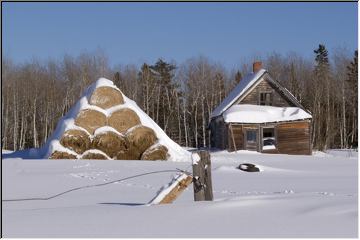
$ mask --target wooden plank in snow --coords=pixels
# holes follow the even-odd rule
[[[186,173],[182,173],[182,174],[175,176],[169,184],[160,189],[160,191],[158,192],[156,197],[149,202],[149,204],[166,204],[171,203],[177,199],[180,195],[192,182],[192,176],[187,175]]]

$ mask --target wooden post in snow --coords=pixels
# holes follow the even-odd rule
[[[194,196],[194,200],[197,201],[212,201],[213,199],[212,183],[211,174],[211,164],[210,155],[208,151],[200,150],[202,151],[197,151],[193,153],[192,157],[193,171],[193,180]]]

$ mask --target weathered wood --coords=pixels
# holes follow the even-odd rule
[[[272,84],[265,78],[264,78],[262,79],[261,79],[257,86],[250,91],[244,98],[237,102],[237,104],[245,104],[260,105],[260,93],[263,92],[271,92],[272,94],[272,106],[285,107],[291,107],[295,105],[289,101],[285,95],[281,92]]]
[[[192,182],[192,177],[184,173],[180,175],[179,175],[172,179],[171,183],[168,184],[168,186],[164,187],[158,192],[157,196],[150,201],[149,204],[167,204],[171,203],[177,199],[181,194]]]
[[[257,142],[258,146],[252,145],[246,145],[246,133],[245,133],[247,129],[261,129],[261,127],[270,126],[266,124],[231,124],[232,132],[228,129],[229,135],[228,140],[229,144],[228,149],[230,151],[234,151],[234,141],[236,144],[236,150],[242,149],[255,150],[266,153],[272,153],[295,154],[311,154],[310,129],[310,121],[293,121],[295,122],[276,123],[272,123],[271,126],[275,127],[275,132],[277,144],[277,148],[272,150],[263,150],[261,146],[262,136],[261,131],[257,133]]]
[[[159,204],[166,204],[171,203],[180,196],[180,195],[192,182],[192,177],[190,176],[186,176],[186,178],[178,182],[174,188],[161,200]]]
[[[311,154],[310,143],[310,127],[309,129],[310,122],[298,122],[286,123],[278,124],[276,128],[277,134],[277,148],[279,153],[292,154],[297,154],[306,155]]]
[[[193,182],[194,198],[195,201],[204,201],[205,199],[204,181],[204,166],[205,165],[201,164],[201,158],[198,152],[194,152],[192,155],[193,178]]]
[[[199,152],[201,159],[201,161],[204,166],[204,180],[205,196],[205,200],[208,201],[212,201],[213,199],[212,183],[211,170],[211,162],[210,155],[208,151],[201,151]]]
[[[237,152],[236,143],[235,142],[234,135],[231,123],[229,126],[230,131],[233,144],[233,145],[235,152]]]
[[[235,125],[231,124],[231,128],[232,132],[230,131],[230,127],[229,125],[228,136],[229,136],[228,139],[229,144],[228,145],[228,151],[230,151],[230,152],[244,149],[243,138],[243,133],[242,126],[240,125]]]
[[[211,174],[211,162],[210,155],[208,151],[201,150],[194,153],[193,154],[193,172],[194,200],[197,201],[212,201],[213,199],[212,183]]]

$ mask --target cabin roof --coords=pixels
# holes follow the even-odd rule
[[[266,69],[262,69],[258,71],[258,72],[249,74],[242,79],[241,80],[239,84],[235,86],[235,87],[225,98],[214,110],[211,115],[211,119],[220,115],[226,110],[243,94],[260,78],[266,73]]]
[[[266,74],[269,75],[267,79],[277,86],[277,87],[287,98],[292,103],[299,108],[304,109],[303,107],[291,93],[284,87],[280,85],[280,83],[273,79],[270,75],[266,69],[261,69],[255,73],[251,73],[244,77],[240,82],[225,98],[214,110],[211,114],[211,119],[221,115],[228,109],[240,98],[245,94],[249,92],[248,90],[252,88],[258,81],[260,79]]]
[[[298,120],[311,119],[312,117],[309,113],[298,107],[278,107],[259,105],[254,105],[242,104],[240,105],[234,105],[227,109],[223,114],[224,121],[227,123],[261,123],[272,122],[293,121]]]

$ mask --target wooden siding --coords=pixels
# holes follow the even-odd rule
[[[243,150],[244,148],[244,142],[243,144],[244,136],[242,126],[243,125],[239,125],[229,124],[228,127],[228,151],[233,152],[231,151],[235,151],[235,147],[236,147],[236,150]],[[233,142],[233,138],[235,140]],[[234,142],[235,141],[235,144],[234,146]],[[231,129],[230,127],[231,125]]]
[[[284,96],[265,78],[264,78],[262,79],[261,79],[258,85],[247,94],[245,98],[244,98],[240,101],[237,102],[237,104],[245,104],[260,105],[260,92],[271,92],[272,94],[272,106],[285,107],[291,107],[295,106],[294,104],[287,100],[288,99]]]
[[[310,132],[310,121],[305,121],[301,122],[282,123],[277,125],[276,128],[277,140],[276,138],[277,144],[277,148],[279,153],[288,154],[292,154],[311,155]]]
[[[231,124],[232,130],[232,134],[231,132],[230,125],[228,125],[227,129],[227,144],[222,145],[227,148],[229,152],[235,151],[233,139],[234,138],[236,150],[242,150],[246,149],[250,150],[254,150],[265,153],[295,154],[304,155],[311,155],[312,151],[310,141],[310,121],[301,121],[299,122],[291,122],[271,124],[275,129],[276,145],[276,149],[262,150],[262,127],[267,127],[270,125],[264,124]],[[252,129],[257,130],[257,144],[256,148],[249,149],[246,145],[245,133],[247,129]]]
[[[236,150],[243,150],[245,149],[257,151],[259,150],[259,124],[229,124],[228,127],[228,151],[233,152],[231,151],[235,151],[236,146]],[[256,130],[257,132],[257,141],[256,146],[246,146],[245,137],[245,133],[247,129]],[[232,129],[232,133],[230,127],[230,125]],[[234,142],[235,140],[235,145],[234,147]],[[234,137],[234,141],[233,140]]]

